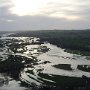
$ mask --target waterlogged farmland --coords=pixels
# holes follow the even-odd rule
[[[0,90],[12,90],[13,87],[13,90],[54,90],[48,88],[53,87],[54,89],[61,90],[70,90],[71,87],[75,89],[72,90],[82,90],[83,87],[84,89],[85,90],[90,90],[85,88],[89,88],[90,82],[90,57],[87,53],[87,55],[78,54],[65,49],[49,43],[50,42],[45,42],[44,40],[40,40],[43,38],[33,37],[9,37],[6,35],[7,36],[2,36],[0,39]],[[59,87],[59,89],[57,89],[58,85]],[[80,87],[82,89],[77,89]],[[57,87],[55,87],[56,85]]]

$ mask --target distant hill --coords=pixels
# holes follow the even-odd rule
[[[20,32],[15,34],[14,36],[30,36],[43,37],[48,37],[48,36],[52,37],[54,36],[52,35],[57,35],[53,37],[64,37],[64,36],[67,37],[75,37],[79,36],[83,37],[81,36],[85,37],[83,36],[88,37],[90,36],[90,30],[89,29],[87,30],[42,30],[38,31],[40,30],[36,31],[26,31]]]

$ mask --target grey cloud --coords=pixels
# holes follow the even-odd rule
[[[74,4],[70,3],[66,4],[68,3],[61,3],[63,4],[58,3],[54,4],[56,3],[48,3],[48,7],[46,9],[48,10],[42,11],[42,12],[46,14],[53,14],[57,12],[63,13],[67,15],[76,15],[84,18],[88,18],[90,15],[90,0],[76,0],[76,3],[72,3]],[[71,9],[72,7],[75,9]],[[47,9],[50,8],[50,10]],[[69,7],[70,9],[67,8]],[[54,8],[55,7],[57,8]]]
[[[58,19],[42,16],[30,16],[32,17],[28,16],[22,16],[24,17],[20,17],[16,20],[12,22],[4,22],[4,21],[0,23],[1,27],[0,26],[0,30],[4,29],[2,30],[36,30],[51,29],[78,29],[85,28],[89,28],[89,24],[90,22],[89,20],[87,25],[87,21],[70,21],[63,19]]]
[[[15,20],[19,18],[18,16],[10,13],[8,9],[9,9],[9,6],[4,6],[6,7],[1,7],[0,10],[0,20],[6,20],[4,21],[9,20]]]
[[[12,6],[12,4],[10,0],[0,0],[0,7],[8,6]]]
[[[48,7],[46,8],[44,9],[46,10],[40,11],[44,13],[42,17],[42,15],[32,16],[18,16],[10,13],[9,10],[9,8],[12,6],[4,4],[5,2],[6,4],[6,0],[1,0],[0,0],[0,4],[1,2],[2,1],[2,7],[0,7],[0,28],[1,32],[3,30],[36,30],[51,29],[77,29],[90,28],[90,19],[89,21],[90,15],[90,1],[88,0],[77,0],[80,2],[78,2],[73,6],[77,8],[78,9],[73,10],[67,10],[67,7],[66,9],[64,8],[69,6],[72,7],[73,5],[62,4],[61,7],[59,3],[58,4],[56,3],[57,4],[52,3],[48,3]],[[64,14],[68,15],[75,15],[84,17],[82,19],[73,21],[67,20],[63,18],[55,18],[46,16],[49,14],[52,14],[56,12],[66,13]],[[55,6],[58,9],[54,9]],[[14,20],[9,22],[10,21],[7,20]],[[49,11],[46,11],[47,10]]]
[[[50,29],[50,28],[53,29],[55,25],[58,24],[58,22],[60,22],[58,19],[53,19],[53,18],[45,17],[45,16],[31,16],[31,17],[30,16],[23,16],[23,17],[20,17],[16,20],[12,22],[10,22],[8,23],[8,22],[5,22],[4,21],[2,22],[2,29],[4,27],[5,30],[7,28],[7,29],[13,29],[13,30],[17,30],[18,29],[18,30],[28,30],[28,29],[31,29],[32,30],[32,29]],[[60,21],[63,22],[63,20]],[[5,28],[4,26],[6,26]],[[4,26],[3,26],[4,25]]]

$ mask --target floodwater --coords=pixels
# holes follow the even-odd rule
[[[52,84],[57,84],[59,83],[57,79],[58,77],[58,79],[64,76],[68,78],[68,77],[77,78],[75,77],[80,78],[84,75],[85,76],[90,77],[90,56],[82,56],[77,54],[73,54],[71,53],[65,52],[65,50],[49,43],[43,42],[45,43],[40,42],[40,39],[35,37],[7,37],[5,34],[1,39],[0,37],[0,41],[2,41],[2,47],[0,47],[0,62],[8,61],[10,59],[15,62],[18,61],[20,62],[20,66],[22,63],[24,66],[24,67],[19,69],[18,72],[13,69],[13,65],[12,68],[14,73],[11,72],[13,71],[7,71],[9,69],[5,69],[7,70],[2,72],[0,69],[0,90],[27,90],[29,87],[29,90],[33,90],[33,88],[37,87],[43,84],[48,85],[46,84],[54,85]],[[3,67],[5,67],[4,65]]]

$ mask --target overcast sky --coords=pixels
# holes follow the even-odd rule
[[[90,27],[90,0],[0,0],[0,31],[5,30],[36,30],[40,30],[51,29],[49,30],[56,29],[89,29]]]

